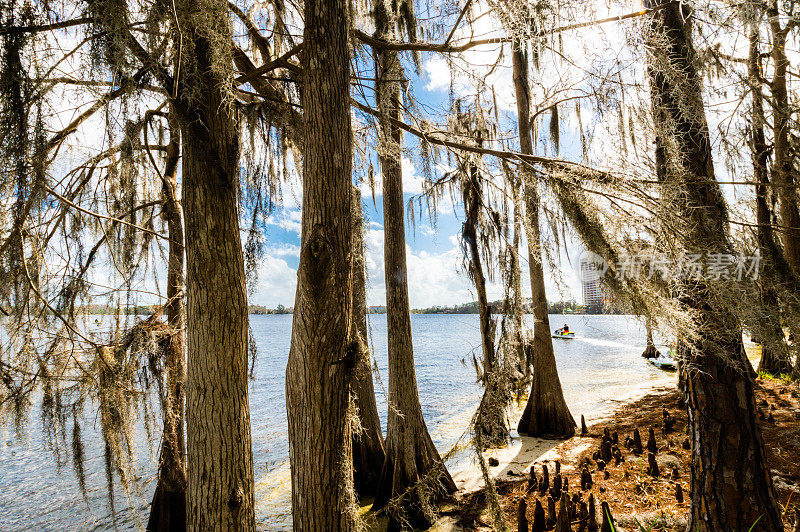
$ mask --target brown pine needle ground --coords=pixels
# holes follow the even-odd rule
[[[562,475],[568,479],[570,494],[580,490],[580,464],[586,464],[594,480],[592,490],[582,493],[582,500],[586,501],[590,492],[595,496],[599,518],[600,502],[607,501],[618,526],[629,531],[638,531],[637,521],[654,532],[684,531],[688,519],[690,499],[690,451],[683,447],[688,437],[686,430],[686,413],[676,389],[657,391],[618,409],[609,420],[591,426],[588,438],[575,437],[560,444],[555,450],[560,457]],[[776,497],[780,504],[787,530],[794,526],[795,507],[800,507],[800,387],[798,383],[769,378],[757,378],[756,389],[768,464],[773,473]],[[506,470],[496,478],[497,488],[510,530],[517,530],[517,511],[520,498],[526,497],[528,504],[528,519],[532,522],[536,496],[540,497],[546,509],[546,498],[535,492],[527,495],[528,475]],[[462,496],[457,507],[446,513],[464,530],[493,530],[493,525],[483,489]],[[637,427],[646,448],[650,427],[654,429],[658,450],[656,457],[661,476],[655,478],[647,474],[647,449],[637,457],[625,446],[625,440]],[[605,478],[593,456],[600,446],[605,428],[612,434],[617,432],[624,461],[616,466],[613,459],[606,467],[610,478]],[[665,435],[663,431],[663,412],[665,408],[674,420],[674,429]],[[549,466],[551,487],[555,465],[553,460],[536,461],[537,475],[541,478],[543,462]],[[675,494],[677,483],[683,488],[684,502],[677,502]]]

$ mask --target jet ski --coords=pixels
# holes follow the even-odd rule
[[[574,339],[575,337],[575,333],[570,331],[565,333],[559,331],[555,331],[552,335],[553,338],[570,339]]]

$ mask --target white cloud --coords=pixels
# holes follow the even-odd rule
[[[435,252],[416,251],[407,246],[406,251],[409,296],[411,308],[424,308],[439,305],[453,305],[474,300],[475,295],[471,284],[462,270],[462,253],[459,234],[454,234],[447,239],[449,246]],[[368,305],[385,305],[384,238],[384,229],[369,229],[366,235],[366,261],[369,281],[368,296]],[[500,297],[503,289],[496,283],[489,283],[488,290],[490,299]]]
[[[448,90],[451,82],[451,71],[449,66],[443,57],[436,55],[425,61],[423,67],[424,71],[427,76],[428,80],[425,88],[430,91],[443,90]]]
[[[274,256],[287,256],[299,258],[300,254],[300,247],[296,245],[289,243],[279,243],[269,247],[266,254]]]
[[[414,250],[407,246],[406,251],[409,295],[411,308],[424,308],[438,305],[449,306],[476,300],[473,286],[463,270],[460,233],[455,233],[442,240],[447,243],[435,251]],[[258,286],[252,302],[272,308],[280,304],[287,306],[293,305],[296,287],[297,273],[283,257],[299,255],[299,247],[289,244],[281,244],[267,249],[267,255],[259,269]],[[384,238],[384,230],[380,224],[371,222],[365,234],[366,253],[365,260],[368,275],[367,300],[369,305],[385,305]],[[559,280],[546,268],[546,288],[551,301],[567,298],[579,298],[580,282],[574,269],[562,253]],[[523,297],[530,297],[530,290],[527,251],[524,241],[520,250]],[[499,276],[495,276],[495,280],[487,282],[487,294],[490,301],[502,298],[503,290]],[[578,248],[571,242],[569,246],[570,257],[574,260],[578,253]]]
[[[279,227],[287,231],[296,232],[299,236],[301,232],[302,211],[299,209],[282,209],[280,213],[270,218],[268,223]]]
[[[297,278],[297,271],[289,266],[285,260],[272,255],[267,255],[260,266],[258,274],[258,286],[251,302],[255,304],[262,305],[273,308],[280,304],[287,306],[292,306],[294,301]]]

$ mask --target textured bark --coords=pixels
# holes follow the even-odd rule
[[[533,361],[526,357],[524,345],[523,312],[523,306],[521,282],[521,262],[519,252],[523,227],[522,216],[520,182],[518,177],[514,175],[511,187],[512,191],[513,211],[514,221],[512,243],[513,249],[511,254],[509,268],[511,272],[512,302],[512,315],[513,337],[516,344],[516,351],[519,362],[524,366],[523,375],[527,378],[530,374],[530,369]]]
[[[211,24],[221,24],[221,33],[229,22],[226,2],[219,0],[217,7],[181,1],[179,9],[187,24],[184,29],[192,40],[191,74],[187,74],[180,92],[181,128],[184,149],[182,187],[186,241],[187,293],[186,301],[187,317],[187,523],[190,530],[248,531],[255,529],[253,469],[248,387],[248,316],[245,275],[238,216],[239,177],[239,130],[234,108],[229,100],[230,76],[220,70],[219,56],[225,43],[209,40],[205,32],[194,26],[201,20]]]
[[[169,241],[169,248],[165,312],[168,324],[174,332],[166,341],[165,380],[162,395],[163,428],[157,484],[152,501],[147,530],[155,532],[179,532],[186,529],[186,447],[184,429],[185,338],[184,334],[185,322],[184,297],[185,293],[183,221],[181,207],[177,194],[177,171],[180,154],[180,132],[173,113],[170,117],[170,141],[167,148],[165,171],[162,177],[163,203],[163,212],[167,222]]]
[[[430,526],[433,518],[428,505],[457,489],[432,441],[422,415],[415,372],[408,291],[401,158],[402,131],[388,120],[381,119],[380,159],[383,183],[385,280],[387,305],[389,387],[389,405],[387,423],[386,456],[373,508],[377,510],[388,509],[390,529],[398,528],[403,520],[419,528]],[[383,116],[401,120],[401,99],[399,81],[403,73],[397,52],[391,51],[378,51],[377,94],[378,107]],[[385,39],[394,39],[396,16],[389,4],[380,0],[375,5],[376,36]]]
[[[352,220],[353,218],[352,241],[353,256],[352,261],[352,304],[351,333],[356,335],[355,341],[359,343],[359,356],[354,370],[352,386],[360,421],[361,433],[353,433],[353,472],[355,490],[362,496],[375,495],[385,457],[382,432],[375,397],[371,358],[368,348],[368,335],[366,293],[366,272],[364,258],[364,234],[361,195],[358,187],[353,187]]]
[[[796,276],[800,274],[800,211],[798,207],[798,198],[793,175],[794,159],[789,141],[791,108],[789,104],[787,86],[787,72],[789,64],[785,49],[787,36],[790,26],[781,27],[778,0],[769,0],[767,12],[773,42],[771,52],[774,68],[771,84],[773,117],[773,159],[772,172],[779,199],[780,222],[783,227],[781,234],[785,255]]]
[[[480,442],[485,448],[499,446],[505,443],[509,433],[504,413],[505,404],[494,342],[495,328],[486,294],[486,282],[483,270],[478,241],[478,231],[482,192],[477,166],[470,164],[469,173],[462,185],[462,193],[465,212],[465,220],[463,224],[462,236],[466,249],[471,277],[474,283],[478,299],[479,315],[483,357],[483,373],[484,395],[481,402],[476,420],[476,430],[480,431]]]
[[[678,288],[678,300],[693,314],[699,338],[691,337],[684,340],[685,384],[692,441],[692,505],[689,531],[747,530],[757,522],[753,530],[779,531],[783,528],[774,497],[771,477],[765,463],[761,430],[756,418],[753,385],[744,351],[738,319],[703,281],[683,279]],[[664,145],[672,146],[664,182],[664,196],[672,200],[670,205],[687,223],[679,237],[686,252],[729,252],[731,248],[727,235],[727,211],[719,185],[715,181],[708,128],[706,123],[695,53],[691,39],[691,13],[685,3],[668,5],[654,13],[649,31],[649,73],[654,120],[659,131],[670,137]],[[645,7],[653,7],[657,2],[645,1]]]
[[[494,327],[486,293],[486,282],[483,270],[478,241],[478,230],[482,193],[477,168],[472,164],[469,169],[469,175],[462,186],[462,192],[465,211],[465,220],[463,224],[462,237],[466,247],[470,274],[474,283],[478,300],[478,304],[483,360],[483,375],[486,380],[497,368],[497,363],[494,342]]]
[[[519,175],[510,168],[506,161],[501,161],[503,172],[509,186],[513,207],[512,243],[508,253],[508,265],[507,290],[512,296],[505,301],[503,312],[511,317],[511,337],[513,342],[519,368],[523,376],[521,384],[525,383],[530,375],[530,369],[533,361],[528,359],[526,354],[531,351],[525,349],[523,321],[523,306],[521,282],[521,263],[519,253],[521,236],[523,229],[522,213],[521,182]]]
[[[775,285],[779,282],[775,269],[781,257],[772,229],[772,213],[769,206],[767,185],[769,181],[768,163],[770,149],[767,144],[764,130],[766,122],[764,113],[761,80],[763,76],[760,56],[758,23],[754,22],[751,29],[748,62],[748,76],[752,95],[751,146],[751,155],[753,163],[756,198],[757,234],[758,247],[764,264],[760,295],[761,299],[761,313],[752,320],[751,327],[753,333],[762,345],[762,355],[758,370],[776,374],[791,372],[790,353],[781,327],[779,302]]]
[[[355,525],[350,507],[352,500],[352,442],[348,419],[350,379],[359,352],[350,337],[351,261],[352,147],[349,89],[348,4],[345,0],[329,1],[310,0],[305,3],[304,47],[301,60],[304,76],[302,96],[304,128],[303,195],[301,249],[290,352],[286,373],[286,383],[292,479],[292,512],[294,531],[349,530]]]
[[[652,325],[652,319],[648,316],[646,319],[646,346],[645,350],[642,355],[645,358],[657,358],[659,355],[659,353],[655,346],[653,338]]]
[[[524,197],[526,205],[526,228],[528,240],[530,271],[534,320],[534,367],[532,381],[532,389],[518,427],[519,433],[533,436],[548,435],[560,437],[574,436],[577,425],[566,404],[557,370],[551,335],[544,282],[539,223],[539,198],[533,178],[529,176],[524,181]],[[523,50],[515,48],[512,54],[514,83],[517,102],[518,121],[521,153],[534,154],[530,129],[530,96],[527,59]]]

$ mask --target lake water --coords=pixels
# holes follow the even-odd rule
[[[94,418],[84,420],[84,429],[88,498],[83,500],[70,461],[59,466],[48,447],[36,405],[31,409],[30,422],[20,435],[11,427],[0,427],[0,530],[105,530],[113,527],[103,465],[103,448]],[[640,394],[645,390],[674,382],[675,376],[655,369],[640,357],[644,344],[643,324],[629,316],[550,316],[553,329],[567,322],[576,335],[574,340],[553,340],[565,397],[576,419],[583,413],[589,421],[609,413],[618,404]],[[251,383],[251,415],[256,486],[256,514],[260,530],[291,529],[287,428],[284,395],[284,373],[290,340],[292,315],[250,316],[258,351],[255,378]],[[476,383],[470,355],[480,349],[478,315],[412,315],[412,328],[420,399],[427,425],[439,450],[444,453],[459,441],[480,398],[481,389]],[[134,530],[145,525],[152,492],[159,434],[151,444],[142,428],[137,436],[137,470],[141,478],[130,494],[117,485],[114,498],[119,530]],[[375,388],[381,420],[385,430],[387,366],[386,315],[370,315],[371,342],[380,372]],[[457,452],[447,464],[453,473],[469,465],[468,450]],[[67,442],[71,442],[71,426],[68,422]],[[532,327],[532,316],[525,317]]]

